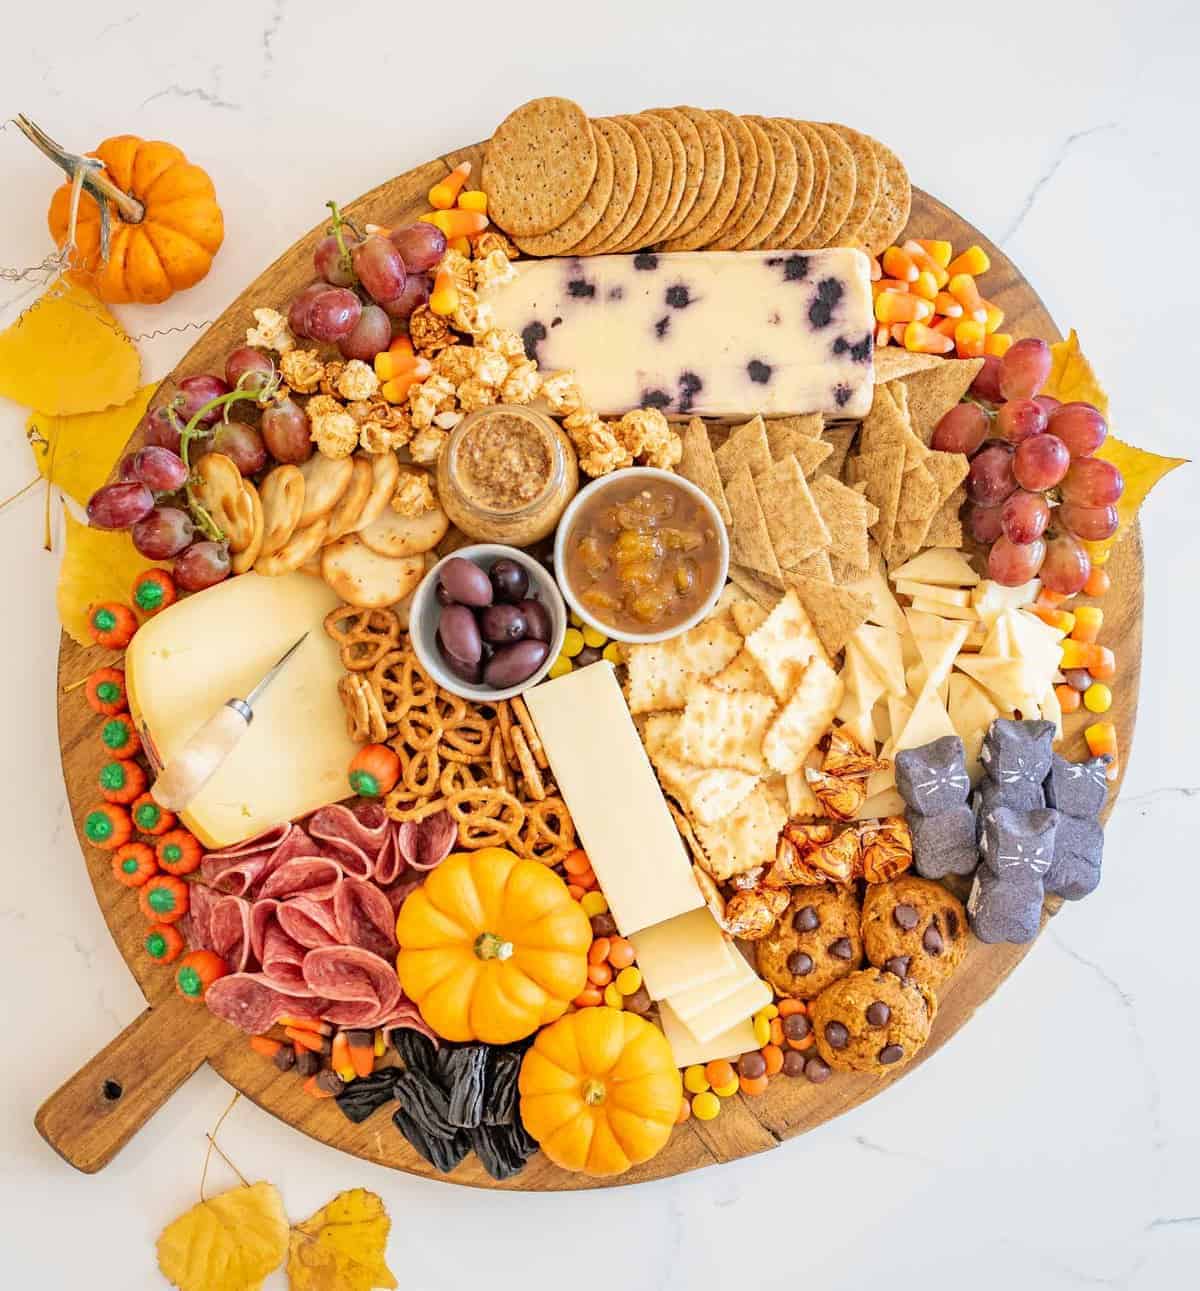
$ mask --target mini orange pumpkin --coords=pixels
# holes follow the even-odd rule
[[[541,1031],[523,1060],[519,1078],[520,1114],[524,1126],[554,1163],[565,1169],[595,1176],[616,1175],[656,1155],[665,1145],[678,1118],[682,1096],[682,1082],[666,1038],[656,1026],[636,1014],[602,1006],[579,1010]]]
[[[485,848],[476,852],[451,854],[404,902],[397,920],[397,970],[404,992],[417,1004],[426,1023],[446,1040],[505,1044],[524,1038],[540,1027],[559,1018],[586,984],[591,924],[558,875],[539,862],[524,860],[501,848]]]
[[[80,194],[71,278],[109,303],[157,303],[203,279],[224,239],[223,218],[210,177],[201,168],[188,162],[181,150],[169,143],[124,135],[107,139],[90,155],[102,160],[108,180],[134,201],[124,210],[115,202],[108,202],[111,230],[108,258],[101,260],[101,211],[97,200],[86,190]],[[55,191],[48,211],[49,230],[60,248],[67,241],[73,186],[68,182]]]

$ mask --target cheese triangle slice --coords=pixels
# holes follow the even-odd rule
[[[865,710],[869,711],[885,691],[885,684],[867,660],[855,636],[845,646],[843,667],[840,675],[845,686],[844,706],[850,714]]]
[[[906,616],[925,670],[925,688],[940,688],[959,654],[969,629],[966,623],[944,619],[939,616],[909,609]]]
[[[1001,711],[1010,713],[1020,707],[1025,696],[1024,669],[1021,660],[979,656],[964,654],[958,657],[955,666],[979,682],[988,692]]]
[[[907,724],[895,743],[895,751],[921,747],[944,736],[957,734],[936,688],[927,685],[919,697]]]
[[[870,566],[866,575],[856,581],[844,584],[847,589],[865,594],[871,599],[872,605],[867,622],[889,627],[899,632],[905,631],[903,615],[887,581],[878,548],[872,541]]]
[[[860,625],[847,647],[852,644],[870,666],[876,676],[888,693],[902,698],[906,693],[904,653],[902,635],[909,631],[902,614],[900,629],[870,624]]]
[[[891,572],[892,580],[905,580],[928,583],[946,587],[972,587],[980,583],[980,578],[961,551],[951,548],[928,548]]]

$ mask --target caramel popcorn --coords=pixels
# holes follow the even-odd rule
[[[294,348],[281,355],[279,367],[283,380],[292,390],[302,394],[310,394],[316,391],[324,373],[325,364],[316,351]]]
[[[595,478],[632,464],[632,457],[616,438],[609,427],[594,413],[580,410],[566,417],[563,424],[576,448],[579,459],[579,469],[589,476]]]
[[[450,317],[452,325],[461,332],[474,336],[481,335],[492,329],[494,321],[494,309],[489,303],[481,303],[473,290],[460,288],[458,292],[458,302]]]
[[[494,405],[497,401],[496,387],[477,378],[471,378],[458,386],[457,391],[458,400],[463,411],[468,412]]]
[[[434,313],[426,303],[414,310],[409,320],[409,335],[417,354],[432,355],[450,345],[455,344],[457,340],[447,320]]]
[[[439,412],[433,419],[433,426],[448,431],[454,428],[464,416],[463,410],[458,409]]]
[[[306,410],[310,423],[310,437],[322,454],[332,458],[348,457],[359,444],[359,427],[353,416],[334,398],[321,394],[312,397],[308,402]]]
[[[504,328],[492,328],[477,339],[475,348],[491,351],[502,354],[512,362],[527,360],[523,339],[516,331]]]
[[[572,370],[566,370],[542,375],[541,393],[552,413],[558,416],[564,416],[576,413],[584,408],[584,401]]]
[[[515,279],[517,275],[511,261],[500,248],[481,258],[477,257],[473,264],[475,286],[477,290],[501,286]]]
[[[510,367],[509,359],[501,353],[482,349],[474,349],[474,377],[487,385],[496,386],[502,384],[508,375]]]
[[[439,412],[454,409],[456,401],[456,387],[444,377],[434,374],[418,385],[414,385],[409,392],[409,401],[412,424],[418,430],[427,428],[431,425],[433,417]]]
[[[509,260],[516,259],[519,255],[518,249],[505,235],[494,229],[489,229],[476,239],[473,246],[473,251],[476,261],[487,258],[497,251],[502,251]]]
[[[360,446],[370,454],[379,454],[402,447],[408,443],[414,433],[410,418],[398,409],[386,403],[375,403],[365,420],[360,423]]]
[[[377,393],[380,385],[379,379],[371,366],[361,360],[353,359],[345,363],[336,379],[336,390],[339,395],[348,400],[367,400]]]
[[[476,375],[476,350],[468,346],[455,344],[448,346],[437,355],[432,363],[434,373],[444,377],[456,386]]]
[[[450,275],[456,288],[461,292],[465,290],[470,291],[474,283],[473,271],[474,267],[470,259],[457,251],[447,249],[438,267],[447,271]]]
[[[286,317],[274,309],[266,308],[257,308],[252,311],[257,326],[246,330],[246,342],[248,346],[270,350],[283,356],[294,349],[296,341],[288,326]]]
[[[503,402],[511,404],[528,404],[538,396],[541,382],[536,363],[527,360],[514,364],[511,368],[501,387],[501,398]]]
[[[634,458],[642,458],[646,465],[669,470],[678,463],[682,455],[682,442],[660,410],[651,408],[629,411],[611,427],[616,438]]]
[[[417,431],[409,444],[409,451],[414,461],[426,465],[432,465],[436,462],[448,438],[448,432],[432,427],[427,427]]]
[[[433,509],[436,504],[436,498],[433,492],[428,474],[422,471],[402,471],[398,479],[397,486],[390,503],[393,510],[406,517],[415,517]]]

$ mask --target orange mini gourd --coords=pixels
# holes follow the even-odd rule
[[[456,1042],[512,1043],[560,1017],[586,984],[590,922],[555,872],[539,862],[522,859],[503,848],[450,855],[404,902],[397,920],[397,970],[404,992],[419,1006],[423,1019],[441,1038]]]

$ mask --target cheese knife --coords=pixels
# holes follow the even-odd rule
[[[231,698],[196,731],[157,777],[151,790],[152,797],[165,809],[178,813],[192,802],[234,749],[253,721],[255,705],[310,634],[305,631],[266,673],[245,698]]]

